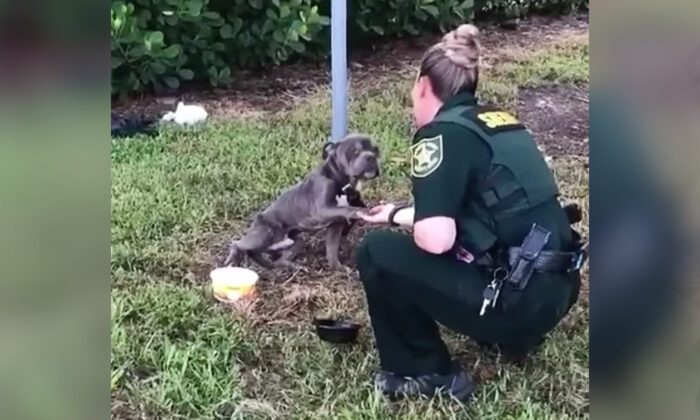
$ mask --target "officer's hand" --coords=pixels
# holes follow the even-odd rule
[[[380,204],[382,205],[375,206],[366,212],[360,212],[359,215],[361,219],[367,222],[372,223],[389,223],[388,219],[391,212],[395,207],[395,204]]]

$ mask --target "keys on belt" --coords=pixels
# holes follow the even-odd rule
[[[483,292],[483,299],[481,309],[479,315],[483,316],[489,307],[494,308],[499,296],[502,285],[508,273],[506,269],[501,267],[494,270],[492,280],[486,287]]]

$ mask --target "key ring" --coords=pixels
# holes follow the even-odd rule
[[[493,272],[492,277],[493,275],[492,280],[495,282],[503,282],[507,277],[509,273],[508,272],[507,268],[503,267],[497,267]]]

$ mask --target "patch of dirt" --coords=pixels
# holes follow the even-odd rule
[[[306,242],[304,251],[294,260],[307,271],[283,268],[266,269],[259,267],[250,261],[244,263],[260,273],[260,281],[257,288],[257,297],[252,301],[237,303],[231,308],[236,319],[249,325],[258,325],[289,327],[301,325],[310,325],[310,321],[316,316],[325,315],[345,317],[359,321],[368,319],[363,304],[363,291],[355,270],[354,253],[368,228],[361,226],[355,226],[341,243],[339,258],[342,263],[350,267],[351,272],[330,270],[326,265],[324,234],[304,234],[301,239]]]
[[[521,120],[526,122],[527,127],[532,131],[539,145],[544,148],[545,153],[550,156],[557,157],[566,155],[589,156],[589,110],[588,87],[578,87],[554,85],[529,89],[521,89],[519,96],[518,114]]]
[[[113,393],[111,397],[111,405],[110,410],[111,414],[111,418],[122,420],[144,420],[152,417],[146,407],[133,405],[124,395],[120,395],[117,393]]]
[[[312,93],[330,89],[329,59],[316,63],[297,63],[257,70],[239,70],[234,73],[235,83],[227,89],[216,89],[203,86],[191,86],[174,95],[145,95],[122,102],[114,100],[111,110],[121,113],[160,117],[166,112],[174,109],[178,100],[203,105],[214,118],[234,118],[262,116],[292,107],[304,100]],[[481,27],[481,37],[484,54],[483,59],[485,68],[496,59],[511,57],[520,50],[540,48],[545,45],[588,37],[588,15],[574,15],[563,18],[536,17],[522,22],[517,30],[505,30],[497,26],[487,25]],[[439,39],[440,35],[434,34],[416,38],[388,41],[383,39],[380,44],[364,46],[352,51],[349,63],[349,71],[353,90],[376,86],[381,87],[385,81],[399,74],[413,72],[425,50]]]

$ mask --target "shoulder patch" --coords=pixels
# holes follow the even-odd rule
[[[518,130],[524,129],[524,126],[515,116],[508,112],[496,109],[484,107],[479,107],[470,110],[466,116],[476,123],[481,128],[486,132],[491,134],[503,131]]]
[[[425,178],[435,171],[441,164],[443,160],[443,140],[442,135],[435,137],[423,139],[411,146],[411,176],[418,178]]]

